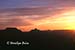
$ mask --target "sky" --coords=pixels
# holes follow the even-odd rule
[[[54,30],[69,29],[75,29],[74,22],[75,24],[75,0],[0,0],[0,29],[4,29],[8,27],[15,27],[23,31],[28,31],[32,29],[37,28],[41,30]]]

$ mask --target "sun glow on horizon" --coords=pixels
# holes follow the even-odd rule
[[[52,17],[45,18],[40,20],[32,21],[33,25],[27,26],[25,26],[17,27],[24,31],[24,30],[27,31],[25,30],[30,30],[36,28],[37,28],[41,30],[75,30],[75,10],[67,10],[69,11],[64,11],[63,13],[56,15],[54,15],[56,16],[52,18]]]
[[[46,19],[40,20],[38,22],[35,22],[36,24],[34,25],[39,26],[42,25],[43,28],[46,29],[48,28],[48,29],[54,29],[55,30],[55,29],[69,29],[70,30],[70,29],[73,29],[74,30],[75,29],[75,10],[71,10],[61,14],[58,17],[55,18],[51,18],[50,17]],[[47,26],[46,28],[45,26]],[[43,26],[44,26],[44,27]],[[44,27],[45,27],[45,28]]]
[[[75,30],[75,10],[71,10],[63,14],[65,20],[64,21],[67,26],[67,28],[65,29]]]

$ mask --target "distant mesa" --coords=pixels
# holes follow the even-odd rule
[[[29,32],[40,32],[40,30],[36,28],[34,29],[33,29]]]
[[[6,30],[19,30],[16,28],[6,28]]]
[[[22,31],[16,28],[6,28],[4,31],[16,32],[20,32]]]

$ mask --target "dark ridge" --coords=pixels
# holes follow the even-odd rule
[[[8,47],[11,48],[11,47],[14,47],[15,48],[17,47],[17,48],[34,49],[35,50],[38,49],[38,50],[41,49],[42,50],[42,49],[48,50],[48,49],[50,50],[50,49],[56,49],[56,50],[59,49],[59,50],[68,50],[69,48],[71,50],[74,48],[75,45],[75,42],[74,41],[75,41],[75,36],[73,31],[73,34],[72,33],[70,30],[54,30],[54,31],[46,30],[46,31],[41,31],[39,29],[36,28],[28,32],[22,32],[19,30],[15,28],[6,28],[5,30],[0,30],[0,41],[1,42],[0,45],[8,48]],[[31,44],[27,46],[12,46],[12,45],[11,46],[6,45],[6,43],[5,43],[6,41],[28,41]],[[73,35],[73,36],[72,35]]]
[[[10,32],[8,31],[13,32],[21,32],[19,29],[15,28],[6,28],[4,31]]]

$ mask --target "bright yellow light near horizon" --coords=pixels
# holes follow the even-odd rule
[[[65,12],[61,14],[59,14],[55,17],[57,18],[49,18],[51,17],[41,20],[40,20],[34,23],[37,23],[35,24],[38,28],[41,24],[43,28],[44,24],[46,26],[48,26],[43,29],[48,29],[46,28],[50,29],[48,28],[53,29],[55,29],[53,30],[58,29],[56,30],[61,29],[74,30],[75,30],[75,10],[70,10]]]
[[[64,19],[65,25],[67,25],[67,28],[65,29],[75,30],[75,10],[71,10],[67,12],[63,14],[62,14],[65,20]]]
[[[75,30],[75,10],[74,9],[72,10],[65,11],[59,14],[57,11],[57,15],[53,15],[50,17],[45,18],[34,21],[31,20],[26,20],[30,22],[31,21],[32,25],[19,27],[19,29],[24,30],[22,31],[27,31],[32,29],[35,28],[39,28],[41,30],[49,30],[47,29],[54,30]]]
[[[75,30],[75,10],[70,10],[68,11],[63,13],[59,16],[60,17],[55,19],[56,21],[54,22],[59,23],[64,25],[61,26],[66,26],[62,28],[64,29],[73,30]]]

